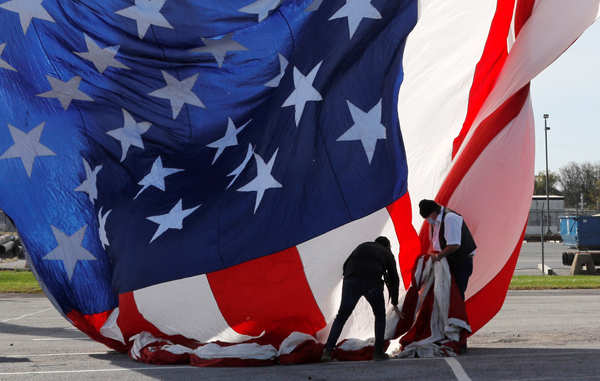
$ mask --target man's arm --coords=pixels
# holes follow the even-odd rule
[[[392,305],[396,306],[398,305],[399,291],[399,278],[398,273],[396,267],[396,263],[392,253],[388,251],[387,255],[386,266],[386,271],[389,279],[389,283],[386,283],[388,288],[392,303]]]
[[[444,233],[444,237],[446,240],[447,245],[437,256],[436,260],[441,260],[441,259],[450,255],[457,251],[460,247],[461,239],[462,224],[463,222],[462,217],[454,213],[448,213],[445,218],[444,224],[445,226]]]

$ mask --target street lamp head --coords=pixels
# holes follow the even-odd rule
[[[544,119],[548,119],[549,118],[549,114],[543,114]]]

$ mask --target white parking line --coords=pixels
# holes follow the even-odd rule
[[[87,337],[76,337],[72,338],[35,338],[31,340],[33,341],[60,341],[79,340],[92,340]]]
[[[106,351],[101,352],[87,352],[65,353],[58,353],[36,354],[0,354],[0,357],[11,358],[37,357],[46,357],[63,356],[67,356],[90,355],[94,355],[107,354],[112,353],[119,354],[118,352]]]
[[[45,309],[31,313],[25,314],[18,317],[11,318],[5,319],[1,321],[3,323],[11,321],[19,320],[24,318],[42,313],[53,309],[51,308],[47,308]]]
[[[450,367],[458,381],[471,381],[470,377],[467,374],[456,358],[452,357],[446,357],[445,360]]]
[[[37,371],[15,372],[8,372],[0,373],[0,376],[17,375],[49,374],[60,374],[83,373],[108,372],[138,371],[143,370],[161,370],[184,369],[192,369],[197,370],[197,368],[189,366],[156,366],[154,367],[143,367],[121,368],[96,369],[76,370],[68,370],[46,371]]]

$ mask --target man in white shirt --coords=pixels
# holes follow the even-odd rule
[[[427,220],[430,226],[429,233],[430,241],[432,245],[432,252],[436,253],[435,260],[446,258],[448,262],[450,270],[464,300],[464,295],[468,282],[473,270],[473,257],[475,253],[476,245],[472,235],[462,217],[457,213],[445,207],[443,207],[432,200],[423,200],[419,203],[420,215]]]

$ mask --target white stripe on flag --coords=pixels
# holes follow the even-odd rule
[[[408,165],[408,187],[413,205],[413,223],[418,233],[423,220],[418,213],[418,202],[423,198],[434,198],[450,168],[453,141],[460,131],[466,116],[470,93],[476,66],[481,58],[496,8],[496,0],[464,0],[458,1],[436,0],[422,0],[421,18],[408,38],[403,58],[404,79],[399,92],[398,112]]]
[[[134,291],[134,298],[139,311],[145,319],[153,324],[162,332],[169,335],[179,334],[203,342],[207,342],[219,340],[232,343],[241,342],[251,339],[252,337],[238,334],[228,324],[223,317],[214,298],[209,284],[205,275],[200,275],[159,284]]]

